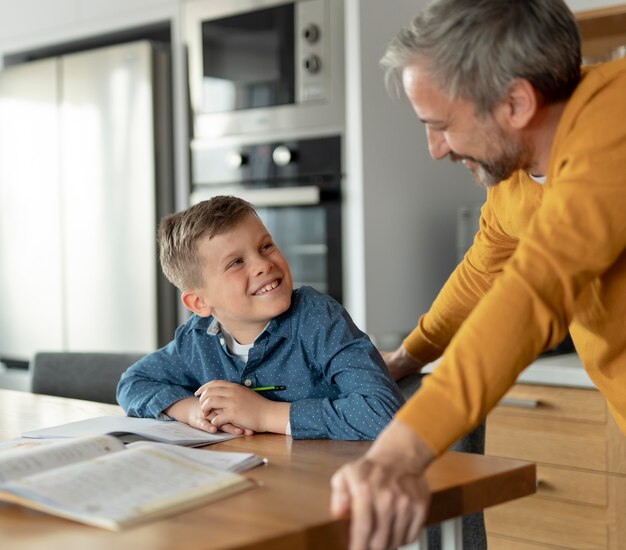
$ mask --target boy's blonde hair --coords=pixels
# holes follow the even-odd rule
[[[202,259],[199,255],[197,245],[199,240],[207,234],[211,238],[217,235],[222,234],[239,224],[243,219],[252,214],[257,215],[253,206],[245,200],[231,196],[216,196],[209,200],[203,201],[183,211],[166,216],[161,220],[158,230],[158,239],[161,267],[168,280],[182,291],[198,288],[204,284]]]

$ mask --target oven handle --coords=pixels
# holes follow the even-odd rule
[[[320,204],[321,200],[321,194],[319,186],[295,186],[293,187],[281,187],[257,189],[237,188],[233,188],[223,189],[221,192],[241,198],[249,202],[256,207],[272,207],[291,206],[314,205]],[[194,204],[211,198],[217,194],[213,189],[195,190],[191,196],[191,203]]]

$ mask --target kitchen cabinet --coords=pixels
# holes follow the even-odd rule
[[[626,438],[620,431],[607,408],[605,400],[597,390],[535,385],[517,384],[487,419],[486,454],[527,460],[537,463],[537,494],[530,497],[486,511],[485,518],[490,550],[568,549],[577,550],[620,550],[626,547],[626,525],[622,520],[626,515]]]
[[[601,59],[620,46],[626,46],[626,3],[618,6],[601,8],[577,13],[582,42],[582,49],[583,57],[597,60]]]

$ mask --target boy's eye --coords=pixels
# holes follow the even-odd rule
[[[243,261],[241,258],[237,258],[229,263],[226,268],[227,269],[240,265],[244,262]]]
[[[274,247],[275,246],[273,242],[269,242],[267,243],[266,243],[261,246],[261,250],[265,252],[272,250]]]

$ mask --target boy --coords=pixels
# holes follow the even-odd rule
[[[345,310],[335,301],[309,287],[303,287],[294,291],[289,266],[250,204],[234,197],[219,196],[162,219],[159,229],[160,260],[164,273],[182,292],[181,301],[194,315],[176,331],[174,340],[162,349],[148,355],[127,369],[118,384],[117,399],[129,416],[152,417],[169,417],[210,432],[220,429],[235,434],[262,432],[286,433],[299,438],[372,439],[385,427],[404,400],[385,367],[382,358],[367,336],[356,327]],[[278,388],[266,391],[253,391],[269,386]]]

